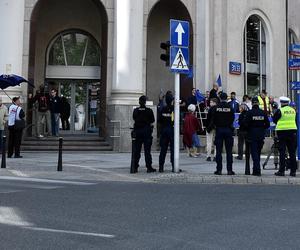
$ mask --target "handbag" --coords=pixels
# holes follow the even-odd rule
[[[26,124],[24,119],[17,120],[16,118],[17,114],[18,108],[17,108],[15,116],[15,120],[14,129],[17,130],[21,130],[25,128]]]

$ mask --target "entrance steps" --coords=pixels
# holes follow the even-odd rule
[[[104,138],[96,136],[85,135],[79,136],[73,136],[67,135],[63,137],[63,151],[78,151],[101,152],[110,152],[114,149],[106,142]],[[53,151],[58,151],[59,139],[58,137],[49,137],[43,138],[29,137],[25,137],[22,143],[21,150],[23,151],[38,152]]]

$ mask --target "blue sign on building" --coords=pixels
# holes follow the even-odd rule
[[[170,19],[170,40],[171,46],[188,47],[189,47],[189,22],[185,21],[175,20]]]
[[[300,58],[296,58],[292,59],[289,59],[288,65],[290,70],[300,70]]]
[[[229,73],[232,74],[237,75],[241,75],[242,71],[242,64],[237,62],[229,62]]]
[[[294,81],[296,82],[290,82],[290,86],[291,90],[300,90],[300,82]]]
[[[300,56],[300,44],[291,44],[289,48],[290,55],[299,56]]]

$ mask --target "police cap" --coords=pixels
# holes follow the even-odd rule
[[[290,98],[283,96],[281,97],[280,98],[280,102],[285,104],[289,104],[291,100],[290,99]]]
[[[251,101],[252,101],[252,104],[259,104],[259,100],[258,97],[253,97]]]
[[[220,99],[224,101],[225,100],[227,100],[228,96],[226,93],[222,92],[220,95]]]

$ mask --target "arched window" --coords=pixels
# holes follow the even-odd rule
[[[289,82],[292,82],[299,81],[300,79],[299,71],[297,70],[289,70],[288,68],[289,74]],[[294,30],[289,29],[289,45],[298,44],[298,40],[296,34],[292,31]],[[294,99],[292,100],[296,100],[296,98],[293,94],[289,86],[288,85],[289,95]],[[289,56],[290,59],[296,58],[300,57],[297,55],[292,54],[294,53],[290,53]],[[294,93],[295,95],[298,93]]]
[[[265,32],[262,21],[260,17],[256,15],[251,15],[247,21],[245,28],[244,48],[245,54],[245,91],[249,96],[254,96],[260,93],[261,91],[266,89],[266,47],[267,45]]]
[[[100,66],[100,48],[97,42],[93,37],[86,35],[82,33],[74,32],[70,32],[68,33],[63,33],[58,36],[51,45],[49,49],[48,61],[48,65],[74,66]]]
[[[90,35],[86,33],[78,31],[67,31],[61,33],[52,40],[48,47],[47,56],[46,79],[101,79],[101,50],[99,45],[97,41]]]

